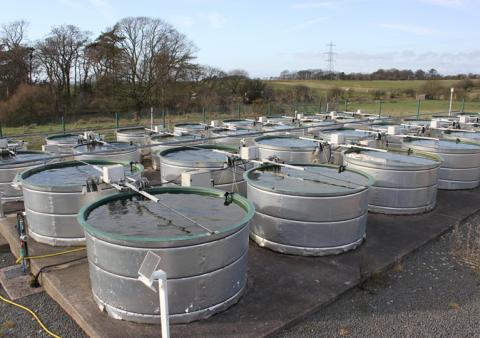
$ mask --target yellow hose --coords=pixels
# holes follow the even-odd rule
[[[16,261],[16,264],[20,263],[22,260],[23,259],[29,260],[34,259],[40,259],[52,257],[70,253],[81,251],[87,249],[84,247],[80,248],[74,249],[55,253],[42,255],[36,256],[19,257]]]
[[[9,304],[13,305],[22,309],[26,311],[32,315],[39,324],[44,331],[52,337],[57,338],[61,338],[61,337],[50,331],[43,323],[39,318],[35,312],[28,308],[20,304],[16,303],[1,296],[0,295],[0,300],[1,300]]]

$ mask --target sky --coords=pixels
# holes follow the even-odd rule
[[[326,53],[330,42],[335,44],[334,67],[336,71],[353,72],[370,72],[380,68],[437,69],[441,74],[480,73],[480,0],[255,0],[70,0],[21,0],[17,1],[2,1],[0,12],[0,24],[22,19],[29,22],[28,37],[32,41],[45,37],[53,25],[72,24],[91,32],[94,37],[124,17],[135,16],[147,16],[160,18],[171,24],[195,43],[198,49],[196,62],[225,70],[244,69],[253,77],[263,77],[278,76],[282,70],[327,69]]]

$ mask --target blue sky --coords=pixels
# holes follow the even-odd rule
[[[284,69],[295,70],[311,68],[326,68],[326,46],[331,40],[336,46],[335,70],[366,72],[382,68],[435,68],[445,74],[464,72],[480,72],[480,0],[256,0],[178,0],[174,1],[158,0],[19,0],[3,2],[0,14],[0,23],[23,19],[30,23],[28,35],[32,41],[44,37],[53,25],[73,24],[96,35],[123,17],[132,16],[144,16],[159,17],[172,24],[194,42],[199,49],[197,62],[219,67],[225,70],[244,69],[252,76],[264,77],[277,75]]]

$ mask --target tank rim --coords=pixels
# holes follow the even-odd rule
[[[293,196],[321,197],[345,196],[358,193],[366,190],[370,188],[375,182],[374,178],[370,175],[362,171],[355,169],[351,169],[347,168],[346,171],[352,172],[367,178],[367,183],[358,188],[347,191],[340,192],[336,193],[324,193],[320,192],[316,193],[308,193],[296,192],[279,189],[273,189],[263,186],[257,184],[249,177],[251,174],[253,172],[260,169],[271,168],[276,165],[270,164],[252,168],[245,172],[244,171],[243,177],[247,184],[257,189],[278,194],[281,194]],[[331,164],[291,164],[295,165],[307,167],[323,167],[335,169],[339,167]]]
[[[171,247],[177,246],[183,242],[187,242],[187,245],[191,245],[189,242],[197,240],[196,244],[213,241],[227,236],[238,231],[248,224],[255,213],[255,208],[251,201],[237,194],[233,194],[233,202],[244,210],[245,214],[241,220],[224,228],[219,233],[211,234],[206,232],[190,236],[159,237],[151,236],[133,236],[117,234],[97,229],[87,222],[88,216],[94,209],[110,202],[129,198],[138,194],[135,192],[123,192],[106,196],[86,205],[82,207],[77,215],[77,220],[86,232],[92,236],[103,240],[107,242],[124,245],[131,246],[138,243],[147,245],[153,245],[161,243],[175,243]],[[224,198],[225,192],[217,189],[193,187],[175,187],[154,187],[145,191],[154,195],[160,193],[193,194],[220,198]]]
[[[46,170],[53,169],[58,169],[72,166],[79,163],[85,162],[90,164],[105,165],[121,164],[125,166],[130,164],[129,162],[119,161],[97,160],[91,160],[79,161],[74,160],[70,161],[65,161],[47,164],[42,166],[38,166],[24,171],[19,174],[18,179],[25,188],[39,191],[52,192],[61,192],[76,191],[82,188],[84,185],[53,185],[33,184],[27,181],[28,178],[36,174]],[[139,163],[134,163],[133,165],[136,169],[140,173],[144,171],[144,166]]]

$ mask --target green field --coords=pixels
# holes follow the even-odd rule
[[[378,80],[367,81],[353,80],[288,80],[286,81],[276,80],[267,82],[275,88],[284,88],[290,86],[304,85],[317,91],[320,93],[324,93],[328,90],[334,87],[340,88],[346,90],[351,89],[356,91],[365,93],[376,90],[385,90],[385,91],[410,89],[417,90],[428,81],[424,80],[408,80],[400,81]],[[439,80],[437,81],[447,88],[459,82],[458,80]]]

